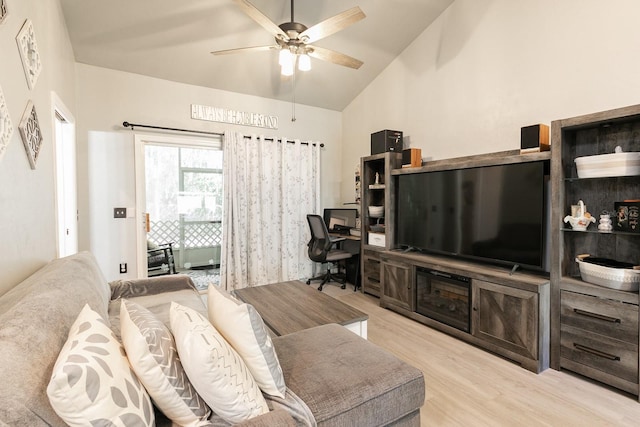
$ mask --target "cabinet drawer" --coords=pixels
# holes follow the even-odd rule
[[[380,292],[381,288],[381,287],[379,279],[377,279],[369,277],[365,277],[364,280],[364,292],[368,293],[372,293],[378,297]]]
[[[365,260],[365,264],[364,269],[366,277],[374,279],[379,282],[380,280],[380,261],[376,260]]]
[[[369,293],[376,296],[380,296],[381,284],[381,265],[380,256],[378,253],[370,251],[366,251],[363,255],[362,277],[363,285],[363,290],[365,293]]]
[[[638,346],[627,342],[620,341],[601,335],[566,325],[562,325],[561,332],[561,357],[617,377],[636,384],[638,383]]]
[[[638,306],[577,293],[561,291],[561,324],[586,330],[615,339],[638,345]]]

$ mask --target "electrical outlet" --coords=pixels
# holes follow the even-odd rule
[[[120,267],[120,273],[122,274],[127,273],[127,263],[120,263],[119,269]]]
[[[114,208],[114,218],[126,218],[127,216],[127,209],[125,208]]]

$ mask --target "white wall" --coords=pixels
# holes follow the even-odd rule
[[[0,27],[0,81],[14,129],[13,137],[4,155],[0,160],[0,246],[0,294],[4,293],[45,263],[56,257],[56,225],[55,221],[53,125],[51,92],[55,91],[68,109],[75,115],[74,58],[61,9],[58,0],[20,0],[8,2],[8,15]],[[35,35],[42,63],[42,71],[34,90],[28,88],[15,38],[27,18],[33,22]],[[18,128],[28,100],[32,100],[36,108],[43,137],[43,143],[35,171],[31,169]]]
[[[113,207],[133,207],[135,198],[134,151],[134,132],[121,127],[123,121],[167,127],[222,132],[227,128],[245,133],[318,141],[325,144],[322,154],[322,205],[329,207],[341,205],[340,192],[342,162],[341,157],[341,113],[333,111],[300,105],[296,106],[296,122],[291,121],[292,107],[290,103],[178,83],[77,63],[78,123],[78,165],[80,228],[80,249],[87,249],[95,253],[108,280],[136,276],[135,261],[135,220],[131,218],[117,220],[113,218]],[[279,130],[269,130],[194,120],[190,118],[190,104],[198,104],[279,116]],[[118,267],[121,262],[128,263],[129,273],[124,275],[119,274]]]
[[[101,265],[108,277],[114,278],[119,261],[134,266],[128,221],[112,224],[112,207],[129,204],[135,195],[133,186],[133,132],[121,129],[122,120],[220,132],[229,126],[189,119],[189,105],[193,103],[279,115],[281,130],[263,133],[270,135],[324,141],[322,181],[323,206],[338,206],[353,199],[353,171],[360,157],[370,152],[369,134],[382,129],[403,129],[411,146],[422,148],[424,158],[437,159],[519,148],[520,127],[632,104],[640,103],[640,61],[638,53],[640,2],[629,0],[606,2],[598,0],[457,0],[432,25],[341,113],[297,105],[297,122],[290,122],[292,104],[176,83],[74,63],[72,51],[58,0],[22,0],[9,2],[9,15],[0,28],[0,81],[16,131],[0,165],[0,237],[1,294],[56,255],[51,102],[51,91],[55,91],[77,119],[80,231],[80,248],[112,254]],[[15,40],[26,17],[33,21],[44,68],[35,88],[28,90]],[[45,139],[36,171],[30,169],[17,128],[28,99],[34,100]],[[232,127],[246,133],[261,133],[258,128]]]
[[[359,157],[370,153],[370,133],[384,129],[402,130],[411,147],[421,148],[423,159],[441,159],[520,148],[520,127],[640,103],[640,53],[638,42],[640,38],[640,2],[633,0],[601,1],[597,0],[457,0],[426,30],[370,85],[343,111],[343,144],[342,194],[351,194],[353,169]]]

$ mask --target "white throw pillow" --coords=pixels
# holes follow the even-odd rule
[[[262,391],[267,394],[283,398],[286,390],[284,377],[274,346],[261,317],[252,305],[241,302],[228,293],[214,285],[210,285],[208,291],[208,316],[211,323],[224,337],[241,356]]]
[[[267,404],[252,376],[242,359],[203,315],[192,309],[172,302],[170,310],[170,324],[183,366],[193,386],[214,412],[226,421],[234,424],[242,422],[269,411]]]
[[[169,329],[146,308],[136,303],[122,299],[120,313],[121,332],[122,340],[130,363],[137,376],[148,392],[157,407],[170,419],[177,424],[183,426],[195,426],[206,423],[211,411],[191,384],[179,358],[174,339]]]
[[[126,426],[155,426],[154,414],[149,396],[131,369],[123,348],[101,316],[90,308],[88,304],[83,308],[70,330],[68,339],[61,350],[55,365],[47,390],[51,405],[58,415],[68,424],[72,426],[103,425]]]

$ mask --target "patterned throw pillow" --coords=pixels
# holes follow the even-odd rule
[[[209,408],[190,383],[179,359],[174,339],[168,328],[147,309],[136,303],[122,299],[120,313],[120,317],[122,341],[130,363],[137,376],[146,389],[156,405],[166,416],[177,424],[183,426],[195,426],[207,421],[210,414]]]
[[[153,410],[149,396],[132,371],[122,346],[115,337],[106,322],[86,304],[70,329],[68,340],[62,348],[54,367],[47,391],[51,405],[58,415],[68,424],[72,426],[100,425],[121,426],[153,426],[155,422]]]
[[[180,358],[192,384],[214,412],[226,421],[233,424],[242,422],[269,411],[267,404],[252,376],[241,358],[204,316],[194,310],[172,302],[170,310],[170,323]]]
[[[208,292],[208,316],[210,321],[214,326],[241,356],[261,389],[266,394],[283,398],[286,388],[283,373],[274,347],[261,317],[252,305],[240,302],[228,293],[214,285],[210,285]]]

